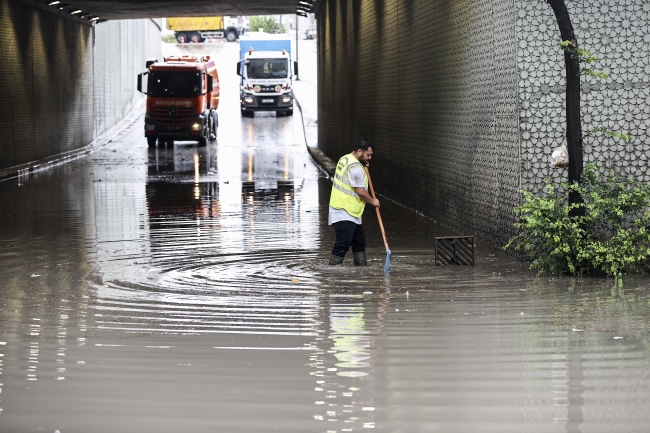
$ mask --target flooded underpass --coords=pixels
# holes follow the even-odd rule
[[[383,273],[385,252],[374,213],[364,214],[370,267],[354,268],[348,256],[342,268],[326,266],[334,237],[326,220],[331,184],[308,156],[299,112],[291,118],[259,113],[253,118],[240,118],[235,75],[223,66],[219,137],[204,148],[188,142],[148,149],[140,118],[102,150],[68,164],[0,183],[1,282],[0,301],[0,432],[200,432],[349,432],[371,430],[389,432],[646,432],[650,418],[644,400],[650,396],[649,279],[627,276],[621,286],[605,278],[538,278],[522,264],[478,244],[475,266],[434,267],[434,237],[449,234],[448,229],[384,199],[381,208],[393,254],[390,274]],[[185,50],[207,50],[230,61],[238,55],[236,45],[206,45]]]

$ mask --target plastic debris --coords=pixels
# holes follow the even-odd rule
[[[552,167],[562,168],[567,167],[569,163],[568,149],[563,145],[554,150],[551,157],[552,161]]]

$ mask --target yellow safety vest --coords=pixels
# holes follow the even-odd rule
[[[359,218],[363,213],[366,203],[360,199],[351,185],[349,179],[349,171],[354,167],[360,167],[363,171],[363,165],[351,154],[347,154],[340,158],[338,162],[333,180],[333,184],[332,189],[329,206],[335,209],[343,209],[354,218]],[[364,169],[364,183],[367,190],[368,185],[368,179]]]

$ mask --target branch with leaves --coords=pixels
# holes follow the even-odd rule
[[[599,127],[595,128],[584,136],[587,137],[597,132],[603,133],[613,138],[617,138],[626,141],[630,141],[634,138],[632,135],[626,134],[611,130],[605,127]]]
[[[512,238],[504,248],[522,251],[532,262],[530,267],[539,269],[540,273],[555,274],[578,274],[600,272],[614,276],[624,272],[648,271],[650,252],[650,184],[634,181],[614,173],[604,179],[599,178],[596,165],[588,164],[579,183],[562,183],[559,189],[546,180],[546,195],[537,196],[527,191],[523,191],[523,204],[515,209],[521,218],[517,224],[518,234]],[[578,192],[584,199],[584,203],[568,205],[568,196],[573,191]],[[584,216],[571,217],[572,210],[579,206],[585,209]]]
[[[559,42],[560,47],[566,52],[570,54],[573,59],[577,59],[580,64],[589,65],[598,61],[598,58],[589,51],[576,46],[574,42],[567,40]],[[626,134],[611,130],[605,127],[598,127],[585,134],[586,137],[598,132],[604,133],[610,137],[620,139],[624,141],[630,141],[634,138],[632,135]],[[602,79],[606,79],[610,76],[606,73],[601,71],[595,71],[586,67],[581,67],[580,71],[580,75],[589,75],[596,78]]]
[[[576,46],[570,41],[566,40],[558,43],[562,49],[570,54],[572,58],[577,59],[581,64],[588,65],[592,64],[598,61],[598,58],[589,51]],[[586,67],[582,67],[580,70],[580,75],[589,75],[596,78],[607,79],[609,75],[607,73],[600,71],[595,71]]]

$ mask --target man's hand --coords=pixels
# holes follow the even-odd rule
[[[378,199],[373,199],[365,188],[361,187],[355,187],[355,191],[360,198],[367,203],[373,206],[378,208],[380,207],[380,203]]]

